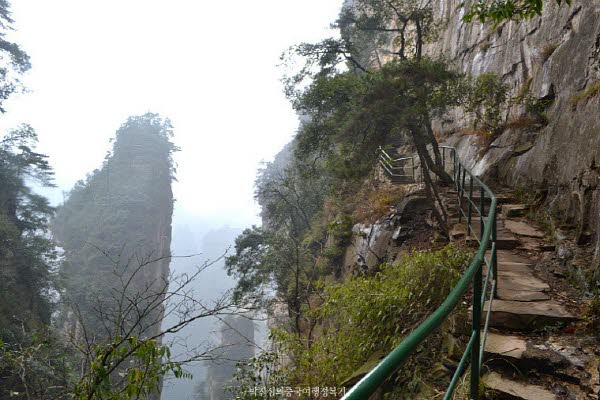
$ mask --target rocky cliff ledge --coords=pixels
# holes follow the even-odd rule
[[[456,115],[437,124],[438,130],[449,135],[448,141],[459,148],[462,160],[471,160],[471,168],[487,179],[514,187],[527,187],[529,192],[537,191],[540,201],[561,224],[575,229],[578,244],[588,244],[594,255],[595,272],[600,261],[600,193],[598,186],[600,165],[600,1],[576,0],[571,7],[558,7],[554,1],[547,1],[543,16],[527,21],[504,23],[496,27],[476,23],[466,24],[461,21],[464,12],[459,6],[460,0],[440,0],[434,6],[434,12],[442,28],[440,37],[427,48],[430,54],[444,56],[452,61],[458,69],[474,76],[487,72],[497,72],[511,88],[513,97],[527,96],[535,101],[543,101],[546,122],[542,125],[510,124],[526,113],[523,103],[511,105],[505,117],[508,128],[492,144],[483,155],[476,136],[465,134],[467,117]]]

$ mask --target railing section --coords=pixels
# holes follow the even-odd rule
[[[467,227],[467,234],[470,240],[476,240],[479,244],[477,252],[462,277],[441,305],[422,323],[413,331],[374,368],[346,393],[344,400],[360,400],[367,399],[389,378],[394,374],[425,339],[447,319],[472,287],[472,325],[471,334],[465,350],[445,393],[444,400],[451,398],[458,382],[468,363],[470,367],[470,399],[479,400],[479,385],[492,302],[496,292],[497,272],[496,237],[496,211],[497,201],[493,192],[459,160],[455,148],[440,145],[444,168],[452,177],[458,198],[459,222],[464,219]],[[416,182],[417,170],[421,165],[415,165],[415,157],[392,158],[381,148],[379,162],[389,176],[412,177]],[[487,311],[483,312],[488,296],[489,300]],[[406,175],[406,165],[410,165],[411,171]]]
[[[412,179],[415,183],[417,180],[418,165],[415,164],[415,157],[410,157],[392,158],[383,148],[379,147],[379,159],[378,157],[379,164],[383,169],[386,174],[390,177]],[[407,172],[407,168],[410,170]]]

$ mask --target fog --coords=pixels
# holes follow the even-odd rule
[[[6,104],[7,112],[0,125],[4,130],[22,122],[32,124],[40,138],[39,151],[49,155],[60,189],[67,190],[87,173],[98,167],[109,148],[109,140],[126,117],[151,111],[170,118],[175,128],[175,142],[183,150],[175,156],[178,167],[178,182],[173,186],[177,201],[176,214],[197,216],[216,226],[227,223],[234,227],[257,223],[257,207],[252,197],[254,176],[261,160],[269,160],[292,137],[297,125],[296,116],[281,90],[279,56],[290,45],[303,41],[312,41],[337,34],[327,27],[340,10],[341,0],[313,0],[302,2],[268,0],[264,1],[196,2],[177,0],[166,3],[150,0],[106,1],[102,2],[21,0],[13,4],[14,31],[10,38],[20,44],[31,57],[33,68],[22,80],[29,92],[13,96]],[[60,191],[52,194],[54,201],[61,200]]]

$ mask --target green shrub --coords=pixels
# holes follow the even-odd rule
[[[597,81],[583,90],[571,97],[570,102],[573,109],[577,107],[579,103],[587,101],[597,96],[600,92],[600,81]]]
[[[276,395],[278,389],[280,390],[288,385],[281,360],[278,354],[274,352],[266,351],[252,358],[241,361],[236,364],[236,372],[233,376],[233,381],[231,386],[226,389],[227,392],[232,393],[235,399],[244,400],[270,398],[281,398]]]
[[[506,111],[508,96],[508,85],[504,84],[501,77],[495,73],[484,73],[473,80],[468,82],[466,99],[464,106],[466,112],[473,114],[474,118],[474,124],[473,128],[478,129],[491,136],[497,136],[501,130],[502,115]]]
[[[291,357],[291,362],[285,371],[291,385],[312,386],[339,386],[368,360],[379,354],[386,354],[401,342],[403,338],[437,308],[455,285],[471,258],[469,251],[448,246],[438,251],[414,251],[395,264],[384,264],[375,276],[357,276],[344,283],[325,285],[326,302],[311,313],[321,322],[322,330],[309,339],[291,333],[280,331],[275,333],[282,350]],[[395,384],[405,387],[405,394],[419,389],[421,381],[441,356],[441,335],[435,335],[419,348],[408,364],[396,378]]]

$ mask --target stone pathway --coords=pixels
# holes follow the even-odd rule
[[[554,247],[545,240],[545,233],[524,218],[527,208],[524,204],[515,204],[511,194],[501,193],[498,198],[500,204],[497,225],[498,271],[497,296],[491,304],[490,329],[486,343],[486,361],[482,371],[487,371],[483,378],[487,398],[501,399],[550,400],[566,399],[573,400],[600,400],[600,383],[598,357],[594,352],[598,347],[592,338],[580,337],[566,333],[568,325],[579,320],[577,312],[564,305],[548,283],[538,277],[534,268],[545,252],[554,251]],[[450,191],[444,193],[444,201],[450,215],[452,240],[464,240],[469,244],[476,247],[480,229],[480,220],[474,217],[472,224],[474,234],[468,236],[465,222],[459,224],[457,218],[458,202],[456,192]],[[484,312],[490,306],[487,301]]]

